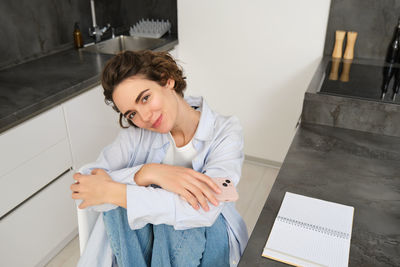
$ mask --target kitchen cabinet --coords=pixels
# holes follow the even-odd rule
[[[106,105],[104,101],[103,90],[102,85],[97,85],[91,89],[66,102],[62,105],[64,111],[71,147],[73,163],[73,167],[76,171],[85,164],[95,161],[103,148],[114,140],[121,129],[118,122],[119,116],[112,108]]]
[[[5,132],[0,135],[0,159],[2,163],[0,167],[0,185],[3,189],[0,198],[0,250],[2,254],[0,258],[0,266],[40,266],[44,264],[59,252],[77,233],[77,212],[75,203],[71,198],[71,192],[69,188],[73,181],[72,175],[79,167],[96,159],[102,149],[114,140],[120,128],[118,122],[118,114],[110,107],[105,104],[101,85],[97,85],[83,93]]]
[[[77,233],[77,222],[75,205],[71,199],[69,189],[72,179],[72,172],[69,171],[27,201],[12,213],[8,215],[0,221],[0,237],[1,235],[0,248],[1,253],[0,262],[0,266],[16,266],[20,267],[29,266],[42,266],[62,249]]]
[[[0,146],[2,149],[0,153],[0,160],[2,163],[0,167],[0,185],[2,189],[2,194],[0,194],[0,217],[2,217],[30,196],[59,176],[67,170],[71,168],[72,164],[64,117],[62,109],[58,106],[1,134],[0,137]]]
[[[32,266],[41,265],[55,255],[58,251],[62,247],[76,235],[77,231],[76,212],[74,203],[70,196],[69,185],[73,182],[71,170],[72,162],[68,138],[62,106],[57,106],[5,132],[0,135],[0,145],[2,149],[0,153],[0,159],[2,163],[0,167],[0,185],[2,189],[0,196],[0,249],[1,253],[0,266]]]

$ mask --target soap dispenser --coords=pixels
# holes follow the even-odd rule
[[[79,28],[79,26],[78,22],[75,22],[73,35],[74,39],[74,44],[76,49],[83,47],[82,34]]]

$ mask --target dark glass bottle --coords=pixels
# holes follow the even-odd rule
[[[80,31],[78,22],[76,22],[74,26],[74,33],[73,31],[74,42],[75,48],[79,48],[83,47],[83,44],[81,31]]]
[[[395,70],[395,75],[394,73],[395,79],[393,87],[393,90],[392,101],[395,101],[395,99],[400,90],[400,69],[397,67]]]
[[[394,75],[395,78],[394,79],[393,90],[392,101],[395,101],[396,96],[399,94],[400,90],[400,57],[400,53],[398,53],[396,61],[396,66],[394,72],[395,72]]]
[[[396,69],[394,65],[397,60],[399,54],[400,42],[400,19],[399,17],[398,23],[396,27],[391,41],[388,48],[385,60],[388,65],[384,66],[383,71],[383,78],[381,90],[382,91],[381,98],[383,100],[386,94],[391,80],[394,75],[395,75]]]
[[[394,63],[389,63],[389,64],[383,67],[383,80],[381,89],[382,93],[381,92],[381,97],[382,101],[384,99],[386,94],[391,80],[395,73],[395,69]]]
[[[400,41],[399,39],[400,35],[400,19],[399,17],[398,23],[396,27],[391,41],[388,48],[386,56],[386,62],[389,63],[395,63],[397,59],[399,51]]]

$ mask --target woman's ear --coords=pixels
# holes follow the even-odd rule
[[[166,85],[167,88],[172,89],[174,88],[175,84],[175,80],[171,79],[168,79]]]

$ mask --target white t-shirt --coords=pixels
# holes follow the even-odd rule
[[[192,141],[191,139],[189,143],[182,147],[177,147],[174,139],[170,132],[169,137],[171,141],[171,143],[166,153],[166,155],[163,161],[164,164],[167,164],[176,166],[180,166],[188,168],[192,168],[192,161],[196,155],[197,153],[193,145]]]

